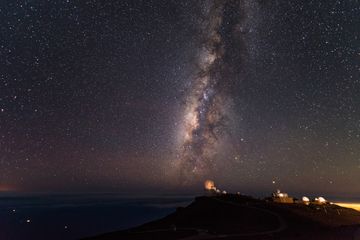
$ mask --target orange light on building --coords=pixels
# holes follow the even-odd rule
[[[214,183],[215,182],[211,180],[207,180],[204,182],[204,186],[205,190],[210,190],[208,191],[212,190],[216,190],[216,188]]]

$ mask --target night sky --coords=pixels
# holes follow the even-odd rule
[[[6,0],[0,2],[0,191],[66,191],[173,192],[201,190],[203,180],[211,178],[220,188],[233,191],[267,193],[278,187],[290,192],[314,193],[319,192],[335,195],[360,195],[358,185],[360,178],[360,2],[356,0],[339,1],[331,0],[301,0],[297,1],[271,0],[215,1],[141,0],[111,1],[81,0],[18,1]]]

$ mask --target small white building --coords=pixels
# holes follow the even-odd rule
[[[294,201],[292,197],[289,197],[287,193],[285,193],[281,192],[278,188],[278,190],[272,194],[272,199],[274,202],[287,203],[294,203]]]
[[[310,203],[310,199],[308,197],[304,196],[302,198],[302,202],[307,205],[311,204]]]
[[[277,191],[273,193],[273,197],[277,197],[281,198],[284,197],[288,197],[288,194],[287,193],[283,193],[278,189]]]
[[[315,203],[320,204],[326,204],[327,202],[328,201],[324,198],[322,197],[318,197],[314,199]]]

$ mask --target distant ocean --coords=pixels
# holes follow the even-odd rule
[[[0,240],[18,240],[22,239],[31,240],[53,240],[76,239],[124,229],[142,224],[146,222],[160,218],[174,211],[179,206],[186,206],[193,200],[193,196],[154,196],[138,197],[126,196],[118,194],[45,194],[18,195],[12,194],[0,194]]]

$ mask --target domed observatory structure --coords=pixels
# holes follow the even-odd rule
[[[310,199],[308,197],[304,196],[302,198],[302,203],[306,205],[309,205],[310,203]]]
[[[210,180],[206,180],[204,183],[204,188],[207,195],[215,195],[217,192],[217,187],[216,189],[214,181]]]
[[[283,203],[294,203],[294,201],[292,197],[289,197],[287,193],[284,193],[279,190],[278,190],[272,194],[272,199],[274,202]]]

